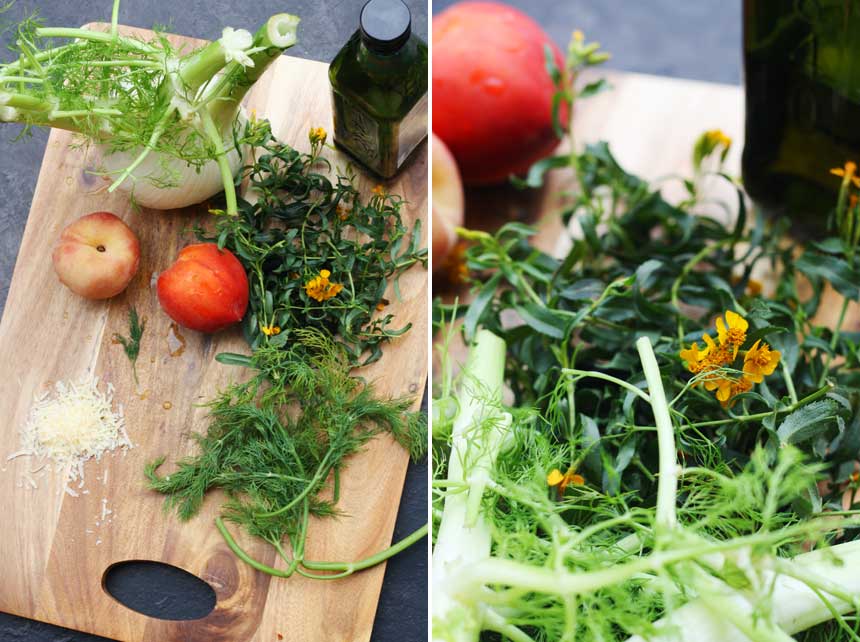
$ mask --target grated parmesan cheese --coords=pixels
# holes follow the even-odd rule
[[[78,481],[78,489],[82,488],[84,483],[84,463],[90,459],[99,460],[105,452],[133,447],[127,435],[121,405],[117,412],[113,412],[113,386],[108,384],[105,392],[98,391],[98,377],[79,384],[58,381],[53,389],[36,396],[27,421],[20,432],[21,448],[6,459],[10,460],[22,455],[51,461],[54,472],[61,472],[65,475],[63,491],[77,498],[78,493],[69,486]]]

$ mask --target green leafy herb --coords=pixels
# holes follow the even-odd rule
[[[253,353],[249,364],[258,371],[250,381],[231,385],[208,404],[211,422],[206,433],[196,436],[201,453],[178,462],[176,470],[163,477],[157,473],[165,458],[158,459],[145,468],[152,489],[166,495],[166,507],[175,509],[183,521],[197,514],[208,492],[218,487],[228,493],[228,501],[223,507],[223,518],[272,544],[288,566],[286,570],[269,569],[249,558],[229,535],[222,521],[218,526],[238,555],[259,569],[284,577],[296,572],[307,576],[313,570],[344,570],[333,564],[314,567],[305,563],[304,554],[309,518],[338,515],[339,475],[350,455],[359,451],[374,435],[387,431],[416,458],[422,457],[427,443],[426,419],[422,413],[410,411],[411,399],[379,400],[371,386],[350,375],[348,354],[324,330],[295,329],[291,345],[280,347],[262,345]],[[401,549],[402,545],[374,558],[378,562]],[[332,497],[323,493],[330,488]],[[289,544],[291,555],[284,549]]]
[[[136,365],[140,350],[141,339],[145,328],[145,322],[141,322],[135,307],[129,307],[128,315],[129,323],[129,336],[125,337],[115,332],[114,339],[123,346],[124,351],[132,366],[135,383],[139,383]]]
[[[856,614],[860,588],[852,573],[839,573],[860,559],[857,468],[860,449],[860,336],[847,321],[849,306],[858,299],[860,207],[853,163],[838,172],[844,182],[833,213],[834,235],[802,247],[788,236],[792,221],[747,211],[744,192],[722,167],[732,141],[714,129],[695,142],[695,174],[685,181],[686,201],[670,204],[656,186],[624,170],[603,141],[537,164],[522,187],[541,186],[546,170],[570,167],[578,179],[561,214],[571,244],[565,256],[552,256],[533,246],[534,229],[512,222],[492,233],[460,230],[469,247],[464,256],[475,296],[471,305],[435,303],[434,324],[447,332],[458,318],[472,352],[458,381],[444,346],[434,408],[434,634],[439,641],[658,641],[723,642],[727,627],[748,640],[860,640]],[[694,344],[713,339],[713,319],[731,314],[749,322],[720,370],[697,371]],[[705,178],[728,181],[736,188],[737,203],[706,203],[700,186]],[[727,382],[746,382],[746,389],[716,400],[713,388]],[[760,348],[765,341],[779,354],[777,369],[760,377],[763,363],[775,364]],[[760,272],[780,275],[770,289],[753,278]],[[783,589],[788,577],[797,582],[796,602]],[[755,354],[766,357],[760,364],[746,362]],[[801,630],[829,618],[829,625]],[[815,613],[805,624],[796,615]]]
[[[245,170],[255,202],[241,201],[238,217],[219,216],[213,233],[197,227],[197,237],[230,249],[246,268],[250,284],[250,305],[242,327],[252,349],[263,345],[286,346],[292,338],[292,329],[310,326],[323,328],[336,336],[348,353],[350,364],[367,364],[380,359],[384,343],[407,332],[411,326],[393,327],[394,315],[385,312],[385,290],[392,282],[397,290],[399,276],[416,264],[426,266],[428,251],[421,244],[421,227],[419,219],[411,229],[404,224],[400,213],[404,200],[377,187],[370,199],[362,200],[351,175],[340,175],[332,182],[325,173],[330,163],[319,156],[326,138],[323,130],[311,130],[312,152],[303,153],[273,140],[267,122],[251,122],[246,137],[259,149],[255,162]],[[334,295],[315,299],[307,285],[325,270],[340,290]]]

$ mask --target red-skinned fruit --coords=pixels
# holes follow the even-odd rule
[[[215,243],[203,243],[189,246],[181,250],[175,262],[158,277],[157,288],[159,302],[170,318],[183,327],[207,333],[217,332],[240,321],[247,310],[249,293],[248,281],[244,268],[235,256],[227,250],[219,250]]]
[[[552,127],[552,103],[555,87],[546,67],[544,47],[549,45],[559,69],[565,65],[559,49],[532,19],[510,6],[493,2],[461,2],[434,16],[432,49],[433,77],[433,130],[450,149],[457,161],[464,183],[471,186],[504,182],[511,175],[523,175],[535,161],[551,154],[559,141]],[[566,124],[567,114],[566,105],[561,105],[559,117]]]

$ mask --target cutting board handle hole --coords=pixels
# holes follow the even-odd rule
[[[166,620],[194,620],[206,617],[216,606],[216,593],[212,586],[203,580],[180,568],[162,562],[143,560],[129,560],[114,563],[105,570],[102,579],[102,588],[115,600],[126,607],[150,617]]]

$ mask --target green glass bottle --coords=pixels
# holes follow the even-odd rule
[[[428,45],[411,31],[411,14],[402,0],[371,0],[362,7],[359,28],[335,57],[329,71],[332,93],[334,120],[334,143],[381,178],[390,178],[396,174],[427,135],[428,107],[427,97],[428,77]]]
[[[825,232],[828,214],[835,206],[840,180],[828,171],[851,161],[860,162],[860,0],[744,0],[744,55],[746,98],[746,137],[743,158],[743,177],[747,192],[766,213],[790,216],[799,235],[817,235]]]

